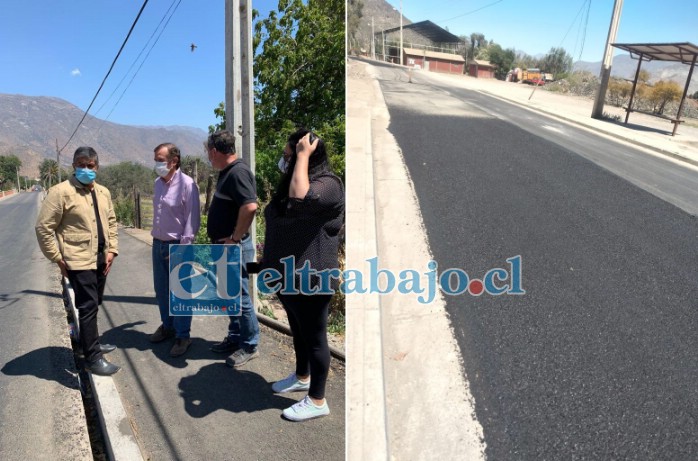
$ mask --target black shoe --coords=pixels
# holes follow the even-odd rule
[[[105,358],[101,358],[93,362],[86,362],[86,369],[92,373],[96,375],[103,376],[110,376],[114,374],[120,370],[120,367],[108,362]]]
[[[107,344],[100,344],[100,352],[104,354],[109,353],[117,349],[115,345]]]
[[[241,348],[238,343],[231,341],[229,337],[227,337],[222,341],[215,344],[209,349],[212,351],[218,353],[231,353],[236,351]]]
[[[174,338],[175,336],[175,330],[166,328],[161,324],[155,332],[148,338],[151,343],[156,343],[164,341],[165,339]]]

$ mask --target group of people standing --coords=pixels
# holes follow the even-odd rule
[[[88,371],[99,375],[112,375],[121,368],[103,358],[116,347],[100,343],[97,325],[97,312],[102,300],[107,275],[118,252],[117,225],[109,190],[95,181],[99,165],[98,155],[92,147],[79,147],[73,157],[74,175],[50,189],[42,205],[36,224],[37,239],[44,255],[59,266],[62,275],[68,278],[75,293],[75,302],[79,315],[80,340]],[[290,135],[279,162],[283,175],[270,203],[264,210],[266,229],[261,268],[282,269],[281,259],[293,255],[298,269],[308,262],[314,270],[338,268],[337,252],[344,215],[344,190],[340,179],[332,173],[323,140],[307,130],[301,129]],[[236,153],[233,133],[223,130],[210,135],[207,141],[208,159],[219,174],[216,189],[208,212],[207,233],[212,244],[241,245],[241,316],[230,316],[226,338],[210,347],[213,352],[230,354],[225,363],[237,369],[259,355],[259,327],[253,302],[249,295],[249,274],[246,266],[257,258],[249,230],[258,208],[255,177],[247,164]],[[200,225],[199,190],[194,180],[181,171],[181,152],[174,144],[164,143],[154,148],[156,178],[153,199],[152,260],[153,280],[161,323],[149,339],[152,343],[175,339],[169,355],[176,357],[184,355],[191,344],[191,316],[171,316],[169,310],[169,246],[173,244],[193,244]],[[282,412],[286,419],[300,421],[330,414],[324,392],[331,359],[327,339],[327,321],[331,295],[277,295],[288,315],[296,358],[296,369],[285,378],[272,384],[275,393],[307,391],[306,397]]]

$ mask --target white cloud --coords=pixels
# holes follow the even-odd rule
[[[76,68],[71,71],[71,75],[75,77],[81,76],[81,73],[79,68]]]

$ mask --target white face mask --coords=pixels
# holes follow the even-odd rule
[[[279,169],[282,173],[286,173],[288,168],[288,163],[284,157],[282,156],[279,161],[278,163],[278,167]]]
[[[167,166],[167,162],[155,162],[155,171],[158,176],[163,177],[167,176],[169,174],[170,170]]]

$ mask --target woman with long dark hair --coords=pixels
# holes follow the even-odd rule
[[[287,161],[279,164],[285,171],[271,201],[265,210],[266,228],[262,267],[276,269],[282,274],[285,266],[282,261],[291,256],[295,258],[295,270],[307,265],[315,271],[339,269],[338,256],[339,235],[344,219],[344,193],[342,181],[332,173],[324,142],[308,130],[300,129],[290,136],[284,150]],[[296,358],[296,370],[287,377],[273,384],[272,389],[277,393],[309,391],[304,399],[283,411],[283,417],[293,421],[301,421],[327,415],[330,411],[325,398],[325,386],[329,369],[330,355],[327,339],[327,319],[332,294],[316,293],[321,287],[319,276],[311,276],[303,283],[296,274],[293,279],[297,294],[283,294],[283,291],[295,291],[290,287],[284,286],[278,296],[288,316]],[[332,278],[331,289],[337,290],[338,278]]]

